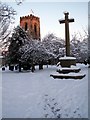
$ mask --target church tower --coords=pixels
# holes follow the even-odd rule
[[[20,17],[20,26],[27,32],[30,37],[31,38],[40,40],[40,18],[35,16],[31,14],[27,16]]]

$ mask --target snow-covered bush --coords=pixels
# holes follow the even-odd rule
[[[47,35],[43,38],[42,42],[47,50],[55,55],[57,59],[60,57],[65,55],[65,40],[63,40],[57,37],[53,34],[52,33]],[[87,37],[82,40],[78,39],[77,35],[75,34],[70,42],[70,52],[71,56],[72,56],[76,57],[78,62],[82,62],[87,58],[88,50],[88,38]]]
[[[75,57],[76,57],[78,62],[84,62],[84,61],[88,56],[88,38],[85,38],[82,40],[81,41],[74,37],[71,41],[70,47],[71,49],[71,55]]]
[[[52,33],[47,35],[43,38],[42,42],[47,50],[52,53],[57,57],[58,55],[59,53],[60,55],[59,50],[59,49],[64,47],[64,40],[61,39],[57,37]]]
[[[43,63],[47,63],[48,60],[53,59],[54,59],[54,55],[52,53],[48,52],[46,48],[44,46],[41,41],[34,40],[30,40],[30,41],[22,46],[19,50],[19,51],[21,54],[21,59],[22,63],[28,62],[26,63],[33,64],[31,63],[36,64],[41,64],[43,61]]]

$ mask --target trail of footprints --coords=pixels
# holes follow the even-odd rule
[[[49,117],[54,118],[61,118],[60,109],[61,108],[57,108],[58,106],[58,104],[55,100],[55,98],[50,99],[52,98],[48,98],[50,97],[46,94],[44,97],[44,104],[45,102],[44,108],[43,108],[46,113],[45,116],[45,118],[51,118]],[[51,116],[50,117],[50,115],[51,115]]]
[[[50,98],[47,94],[45,95],[44,96],[44,104],[45,102],[43,110],[45,111],[45,115],[44,113],[45,118],[60,118],[64,117],[69,118],[69,116],[67,113],[67,111],[68,110],[64,110],[65,111],[66,111],[66,112],[63,116],[63,110],[63,109],[62,106],[59,106],[55,99],[56,98]],[[78,116],[78,118],[81,118],[81,115],[79,113],[79,109],[78,107],[75,111],[74,109],[72,116],[70,116],[70,118],[75,118],[73,117]]]

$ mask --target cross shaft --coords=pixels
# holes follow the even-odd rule
[[[60,24],[65,23],[65,40],[66,52],[66,56],[70,56],[70,43],[69,30],[69,22],[74,22],[74,19],[69,19],[68,17],[69,13],[68,12],[64,13],[65,17],[65,19],[61,20],[59,20],[59,22]]]

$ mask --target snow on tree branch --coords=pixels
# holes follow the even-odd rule
[[[15,0],[17,4],[17,5],[21,5],[24,0]]]
[[[0,29],[1,27],[0,32],[0,48],[5,44],[6,44],[7,39],[10,33],[11,32],[10,27],[14,22],[14,16],[16,15],[16,11],[11,7],[6,4],[4,4],[0,2]]]

